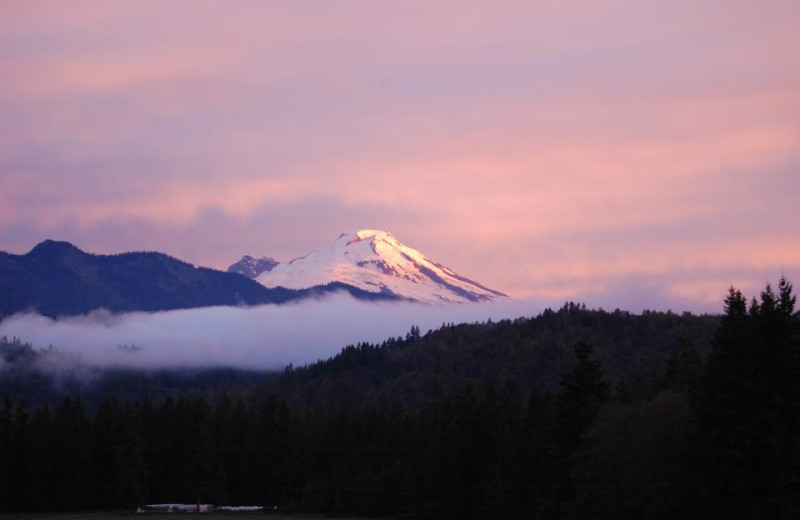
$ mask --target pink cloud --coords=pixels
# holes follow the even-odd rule
[[[119,248],[167,248],[193,262],[221,267],[259,245],[291,258],[358,226],[389,228],[403,240],[460,271],[516,296],[571,297],[610,290],[628,275],[661,286],[664,293],[705,302],[712,292],[691,273],[704,273],[714,281],[800,266],[791,212],[800,184],[792,174],[800,162],[800,70],[792,65],[800,47],[795,32],[800,15],[796,2],[679,1],[656,5],[622,0],[589,6],[582,2],[439,2],[292,2],[288,4],[197,2],[78,3],[66,12],[55,3],[17,4],[0,22],[7,51],[0,59],[8,77],[0,85],[0,235],[6,248],[21,251],[53,233],[66,233],[107,252],[111,235]]]

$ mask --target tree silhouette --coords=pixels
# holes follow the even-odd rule
[[[699,501],[716,507],[716,513],[729,517],[755,517],[784,518],[798,511],[798,471],[797,446],[800,415],[800,347],[797,339],[798,321],[794,311],[795,300],[790,283],[781,277],[777,296],[769,284],[747,307],[745,296],[732,287],[725,301],[725,314],[714,340],[696,405],[699,441],[702,451],[698,454],[707,487]]]

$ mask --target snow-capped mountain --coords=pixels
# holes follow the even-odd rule
[[[227,271],[241,274],[249,278],[254,279],[262,273],[270,271],[280,263],[272,258],[267,257],[255,258],[249,255],[245,255],[241,260],[228,267]]]
[[[267,287],[283,287],[293,289],[302,289],[337,281],[366,291],[391,295],[404,299],[427,303],[458,303],[495,300],[506,295],[463,277],[446,267],[427,258],[418,251],[403,245],[388,231],[363,230],[351,233],[344,233],[334,242],[287,263],[279,264],[270,271],[261,273],[255,280]]]

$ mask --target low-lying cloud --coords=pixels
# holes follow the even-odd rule
[[[70,360],[84,366],[143,368],[147,369],[225,367],[259,370],[279,370],[290,364],[299,365],[336,355],[345,345],[363,342],[378,343],[390,337],[404,336],[414,324],[424,333],[445,323],[473,322],[535,315],[543,309],[526,302],[514,301],[469,305],[427,306],[409,303],[359,301],[345,294],[336,294],[325,298],[295,304],[248,307],[217,307],[150,313],[137,312],[118,315],[97,311],[85,316],[53,319],[34,314],[15,315],[0,322],[0,335],[18,337],[39,349],[51,346]]]

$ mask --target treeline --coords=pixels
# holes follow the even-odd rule
[[[15,337],[0,336],[0,405],[3,396],[8,396],[15,402],[22,400],[29,411],[47,403],[51,405],[61,402],[64,397],[80,395],[83,407],[90,413],[94,413],[108,396],[113,396],[122,402],[142,400],[146,397],[153,401],[160,401],[169,397],[205,396],[212,399],[225,392],[251,401],[257,383],[261,383],[268,374],[262,371],[239,370],[228,368],[202,368],[176,370],[105,368],[84,364],[79,357],[62,352],[53,347],[38,348]],[[116,347],[133,358],[138,352],[138,347],[122,345]]]
[[[573,346],[583,341],[593,346],[594,354],[609,381],[627,380],[633,393],[651,393],[666,370],[670,356],[685,347],[693,347],[702,357],[708,353],[714,332],[719,324],[719,317],[647,311],[637,315],[624,311],[587,310],[583,305],[569,301],[557,310],[547,309],[535,317],[471,324],[443,324],[440,328],[422,335],[416,326],[405,337],[391,338],[381,344],[363,344],[348,346],[331,359],[300,367],[290,367],[277,377],[265,378],[256,390],[263,396],[275,393],[294,407],[325,406],[332,396],[350,402],[370,401],[387,405],[398,400],[414,408],[426,402],[434,383],[443,394],[455,393],[469,383],[490,383],[500,388],[508,380],[516,381],[525,396],[535,388],[545,391],[557,391],[562,374],[570,370],[577,362]]]
[[[543,326],[536,319],[476,326],[447,326],[422,338],[417,329],[383,346],[352,347],[328,362],[288,371],[273,381],[278,390],[294,387],[302,396],[275,395],[247,400],[228,395],[125,401],[108,399],[90,413],[78,397],[31,409],[7,399],[0,417],[0,510],[55,509],[116,509],[160,502],[275,505],[285,512],[438,518],[794,518],[800,515],[800,466],[797,452],[800,441],[800,326],[791,285],[782,279],[775,293],[769,286],[752,302],[731,288],[720,323],[707,347],[682,338],[650,375],[638,370],[614,377],[606,367],[615,357],[580,338],[572,345],[569,365],[550,387],[522,384],[513,371],[491,377],[476,376],[467,370],[481,363],[442,360],[425,390],[391,398],[380,391],[364,395],[361,384],[353,383],[350,394],[330,394],[324,403],[311,388],[338,389],[347,377],[361,377],[363,365],[384,373],[424,342],[441,340],[440,334],[454,336],[451,352],[470,352],[474,344],[459,337],[479,337],[493,329],[501,353],[507,337]],[[569,306],[544,318],[549,324],[573,320],[604,320],[616,313],[597,313]],[[483,362],[491,366],[494,350],[483,350]]]
[[[168,397],[207,396],[213,400],[226,391],[234,400],[241,397],[247,404],[265,401],[272,393],[294,408],[327,406],[331,399],[352,403],[371,402],[383,406],[398,401],[414,409],[425,403],[434,384],[443,395],[456,392],[469,382],[499,386],[512,379],[526,396],[535,387],[544,391],[556,391],[560,376],[577,363],[572,347],[581,340],[591,344],[608,380],[630,379],[632,393],[652,392],[652,382],[663,376],[668,358],[683,346],[692,345],[705,356],[720,317],[645,311],[641,316],[622,311],[588,310],[583,306],[570,301],[557,310],[547,309],[535,317],[470,324],[444,324],[438,329],[424,334],[414,325],[405,337],[391,338],[379,344],[359,344],[346,347],[334,358],[272,374],[223,368],[168,370],[103,369],[80,363],[80,359],[60,352],[57,348],[30,345],[15,338],[0,337],[1,374],[0,398],[8,393],[15,401],[22,398],[29,408],[60,402],[66,395],[81,395],[84,407],[93,414],[108,395],[123,401],[144,400],[158,402]],[[130,348],[126,357],[135,365],[138,352]]]
[[[378,516],[404,514],[423,517],[517,517],[532,508],[555,514],[572,492],[569,461],[583,433],[612,393],[587,343],[577,346],[578,365],[564,376],[560,392],[523,395],[513,381],[501,386],[467,384],[459,390],[443,396],[434,386],[427,403],[415,410],[398,403],[391,406],[335,404],[326,407],[293,409],[274,397],[257,406],[223,395],[212,404],[207,398],[169,398],[160,403],[105,401],[93,415],[87,412],[80,400],[68,397],[52,409],[46,404],[29,413],[22,404],[6,400],[0,419],[0,485],[2,510],[71,510],[132,508],[140,504],[168,502],[277,505],[283,511]]]

